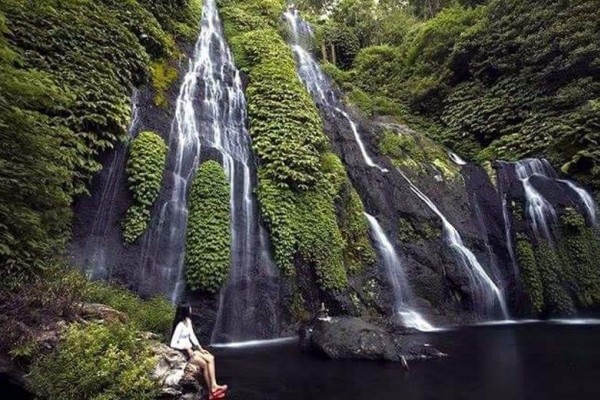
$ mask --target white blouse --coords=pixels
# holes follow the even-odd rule
[[[184,321],[178,323],[174,332],[171,340],[170,347],[180,350],[184,350],[191,349],[195,346],[200,346],[199,342],[194,332],[190,322],[182,322]]]

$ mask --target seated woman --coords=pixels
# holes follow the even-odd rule
[[[227,385],[218,385],[216,381],[215,364],[215,359],[213,355],[206,350],[202,348],[194,332],[191,320],[191,306],[181,306],[177,308],[174,324],[174,328],[170,346],[175,349],[183,351],[187,354],[189,363],[196,365],[202,369],[207,386],[211,393],[211,397],[218,393],[221,393],[227,390]]]

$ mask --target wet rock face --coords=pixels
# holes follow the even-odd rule
[[[342,318],[334,318],[330,321],[318,321],[302,328],[300,335],[300,346],[305,351],[332,359],[355,359],[389,361],[397,362],[404,358],[409,360],[438,358],[445,355],[436,349],[427,345],[401,328],[386,328],[369,323],[360,318],[344,317]]]

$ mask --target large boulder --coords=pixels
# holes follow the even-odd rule
[[[156,343],[153,347],[153,351],[157,358],[157,364],[153,373],[153,377],[161,384],[161,391],[160,400],[202,400],[207,398],[207,390],[200,383],[203,378],[201,369],[193,365],[188,363],[182,353],[167,346],[161,343]]]
[[[445,354],[432,347],[416,336],[408,334],[406,330],[389,329],[366,321],[360,318],[350,317],[337,317],[327,321],[318,320],[313,323],[302,328],[300,332],[300,345],[303,350],[333,359],[356,359],[390,361],[394,361],[437,358]]]

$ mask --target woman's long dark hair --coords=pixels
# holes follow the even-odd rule
[[[186,318],[191,317],[191,306],[188,304],[177,305],[174,321],[172,327],[171,333],[171,337],[172,337],[177,326],[179,322],[183,322]]]

